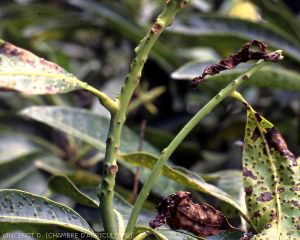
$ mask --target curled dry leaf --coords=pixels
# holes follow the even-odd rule
[[[281,51],[277,51],[269,53],[265,50],[267,50],[267,45],[262,42],[258,40],[253,40],[249,42],[248,42],[242,46],[242,48],[235,54],[231,55],[227,58],[222,60],[217,64],[215,64],[204,69],[203,73],[199,76],[194,78],[193,81],[192,85],[195,86],[198,84],[203,82],[205,77],[208,75],[212,76],[217,74],[222,71],[231,69],[235,68],[238,64],[249,61],[250,60],[258,60],[262,59],[268,61],[278,61],[282,59]],[[258,51],[253,51],[249,49],[253,46],[256,46],[258,49]]]
[[[166,223],[170,228],[175,230],[179,229],[188,231],[200,237],[205,237],[215,235],[219,233],[224,230],[237,230],[229,224],[226,218],[222,213],[206,203],[196,204],[192,202],[192,196],[190,192],[179,191],[163,198],[159,203],[157,207],[158,214],[155,219],[151,220],[149,224],[151,228],[157,228]]]

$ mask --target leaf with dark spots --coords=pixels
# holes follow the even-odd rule
[[[245,187],[245,190],[244,188],[246,195],[250,196],[251,195],[253,191],[253,187],[251,186],[247,187]]]
[[[251,136],[252,139],[255,143],[256,140],[259,136],[259,129],[257,128],[255,128]]]
[[[266,130],[268,131],[265,134],[266,140],[270,147],[271,148],[273,148],[280,153],[284,157],[292,162],[293,166],[297,166],[298,165],[295,157],[293,153],[291,153],[287,146],[287,145],[280,133],[273,127]]]
[[[257,121],[260,122],[262,121],[262,119],[261,115],[256,112],[255,111],[254,115]],[[250,106],[249,103],[248,105]]]
[[[247,103],[243,102],[247,106],[247,120],[244,143],[243,154],[243,182],[244,186],[246,203],[251,223],[257,234],[252,237],[251,240],[265,240],[270,239],[274,240],[293,239],[300,239],[300,232],[298,228],[300,221],[300,196],[299,192],[300,180],[300,173],[299,162],[289,150],[286,143],[281,135],[275,127],[268,121],[260,115]]]
[[[73,75],[67,72],[62,68],[56,64],[39,57],[24,49],[17,47],[10,43],[4,41],[0,41],[0,89],[18,91],[27,94],[53,94],[70,92],[77,89],[84,88],[87,84],[80,81]]]
[[[205,237],[215,235],[225,230],[235,231],[236,229],[229,224],[226,218],[222,213],[206,203],[196,204],[192,202],[192,196],[190,192],[179,191],[163,198],[159,203],[157,207],[158,213],[155,219],[150,222],[149,224],[151,228],[157,228],[166,223],[171,229],[178,230],[178,229],[185,230],[194,234],[200,237]]]
[[[246,177],[250,177],[252,179],[256,180],[257,178],[252,172],[245,167],[243,169],[243,176]]]
[[[277,193],[279,193],[279,194],[285,191],[285,188],[283,187],[278,187],[277,189]]]
[[[296,207],[300,210],[300,205],[298,201],[294,200],[291,201],[292,205]]]
[[[0,54],[6,56],[10,58],[17,58],[26,65],[29,65],[34,68],[40,66],[38,65],[43,65],[49,69],[49,70],[53,70],[58,73],[62,73],[66,72],[59,66],[42,58],[39,58],[30,52],[26,50],[17,47],[7,42],[4,42],[0,47]]]
[[[42,226],[44,231],[55,233],[58,229],[71,233],[77,232],[80,236],[89,236],[89,239],[101,240],[99,238],[86,221],[76,212],[72,209],[64,205],[41,196],[18,190],[12,189],[2,189],[0,192],[0,232],[3,233],[13,231],[21,231],[32,233],[34,228],[34,232]],[[51,239],[51,238],[41,235],[41,239]],[[24,239],[21,237],[15,237],[14,239]]]
[[[198,84],[203,82],[206,76],[212,76],[217,74],[222,71],[232,69],[241,63],[244,63],[251,60],[258,60],[262,59],[266,61],[278,61],[282,59],[281,52],[279,51],[269,53],[265,50],[267,50],[267,45],[262,42],[258,40],[252,40],[252,41],[245,43],[239,51],[235,54],[231,55],[227,58],[222,60],[217,64],[215,64],[204,69],[203,73],[199,76],[194,78],[192,83],[194,86]],[[258,51],[252,51],[250,47],[255,46],[258,48]],[[246,74],[243,78],[245,81],[249,78]]]
[[[265,193],[261,193],[259,197],[256,198],[257,201],[264,202],[269,201],[273,199],[272,194],[269,192],[263,192]]]

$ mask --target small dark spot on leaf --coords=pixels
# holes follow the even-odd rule
[[[253,141],[254,143],[260,135],[260,133],[258,127],[256,127],[253,132],[251,136],[251,138]]]
[[[248,186],[250,187],[247,187],[244,189],[247,196],[251,196],[251,195],[253,191],[253,187],[252,186]]]
[[[264,212],[265,211],[267,210],[267,207],[264,207],[262,208]]]
[[[279,193],[279,194],[285,191],[285,188],[283,187],[278,187],[277,189],[277,193]]]
[[[260,114],[256,112],[255,115],[256,118],[258,122],[261,122],[262,120],[262,118]]]
[[[275,219],[277,218],[277,212],[276,214],[274,210],[271,210],[270,217],[270,222],[271,222]]]
[[[294,172],[291,165],[290,164],[287,168],[287,170],[291,172],[293,175],[294,173]]]
[[[255,180],[258,178],[254,175],[253,175],[252,171],[248,170],[245,166],[243,169],[243,176],[246,177],[250,177],[250,178]]]
[[[292,187],[289,189],[293,192],[294,192],[298,191],[298,187]]]
[[[265,193],[261,193],[259,197],[256,198],[256,200],[261,202],[265,202],[269,201],[273,199],[272,194],[269,192],[263,192]]]
[[[256,217],[261,217],[261,214],[259,210],[256,211],[256,213],[255,211],[253,216]]]
[[[265,229],[268,229],[272,227],[272,225],[270,224],[266,224],[265,227]]]
[[[300,209],[300,205],[298,201],[294,200],[291,201],[294,206],[297,207],[299,208],[297,209]]]

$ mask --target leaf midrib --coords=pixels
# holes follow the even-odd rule
[[[260,124],[256,118],[254,117],[255,122],[258,129],[262,138],[264,144],[266,148],[267,154],[267,158],[271,167],[272,174],[274,175],[274,186],[275,190],[274,191],[275,197],[275,201],[277,209],[276,210],[278,211],[277,222],[276,227],[277,225],[277,232],[276,236],[278,237],[278,240],[280,240],[281,219],[282,214],[280,201],[279,197],[279,193],[277,191],[278,187],[279,187],[277,179],[278,180],[279,178],[276,170],[276,166],[274,164],[274,159],[273,159],[269,148],[269,144],[267,142],[265,138],[265,134],[263,132]],[[254,116],[255,116],[256,111],[250,107],[251,114]]]

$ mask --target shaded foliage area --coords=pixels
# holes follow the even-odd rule
[[[82,224],[98,232],[103,230],[99,223],[99,215],[89,209],[99,203],[95,201],[95,190],[101,179],[101,171],[109,120],[108,113],[91,93],[84,91],[79,79],[96,89],[100,89],[112,98],[116,96],[122,84],[133,56],[132,52],[161,8],[163,1],[147,1],[132,0],[118,1],[74,0],[50,1],[0,1],[1,38],[57,64],[73,75],[59,69],[55,78],[66,80],[59,84],[47,75],[35,77],[36,81],[50,83],[54,88],[37,88],[25,81],[33,78],[33,73],[22,75],[23,83],[17,90],[27,94],[26,89],[34,89],[34,94],[39,94],[75,91],[62,95],[20,95],[6,90],[15,89],[13,82],[14,77],[0,76],[0,81],[7,83],[0,93],[0,159],[1,173],[0,184],[1,188],[15,188],[39,194],[51,191],[50,196],[55,200],[61,200],[61,194],[68,196],[62,201],[72,207],[88,221]],[[298,143],[300,143],[299,128],[300,52],[300,42],[299,21],[294,13],[282,2],[276,7],[273,1],[254,0],[245,7],[241,1],[215,1],[193,0],[158,41],[145,65],[141,81],[129,106],[129,113],[119,156],[120,164],[117,182],[116,210],[123,216],[127,216],[131,208],[129,204],[136,179],[139,187],[146,181],[159,153],[174,137],[178,131],[215,93],[249,66],[243,63],[233,70],[210,77],[196,89],[191,89],[190,81],[211,65],[227,57],[231,53],[237,52],[242,44],[252,39],[263,41],[272,49],[282,49],[285,61],[276,65],[268,65],[255,74],[240,91],[253,107],[274,123],[283,135],[295,156],[299,155]],[[159,198],[181,190],[194,190],[194,199],[202,201],[209,201],[222,210],[236,226],[240,225],[238,210],[242,212],[246,207],[241,199],[242,193],[242,156],[241,143],[244,137],[244,110],[237,104],[228,99],[198,125],[198,126],[178,148],[163,171],[145,206],[149,210],[142,214],[135,235],[145,232],[143,228],[154,216],[155,205]],[[187,236],[185,232],[175,232],[164,229],[156,231],[146,228],[148,232],[160,239],[163,234],[171,239],[181,239]],[[11,69],[21,70],[29,66],[19,61],[20,65],[9,64],[0,66],[1,74]],[[41,71],[51,63],[31,55],[32,64],[38,63]],[[239,239],[241,234],[224,233],[214,239]],[[271,143],[269,147],[275,151],[273,140],[283,148],[285,143],[272,137],[274,132],[268,132]],[[139,139],[139,124],[147,118],[144,139]],[[256,223],[260,231],[269,223],[262,219]],[[253,135],[254,143],[264,136],[255,129]],[[270,195],[258,192],[255,199],[269,199]],[[11,46],[7,43],[0,48],[2,54]],[[253,191],[246,185],[246,195],[250,198]],[[63,192],[58,187],[61,183],[66,187]],[[9,62],[2,55],[0,63]],[[77,223],[71,229],[77,232]],[[234,173],[230,170],[219,171],[223,169],[236,169]],[[260,209],[254,209],[253,216]],[[20,55],[9,51],[10,55]],[[265,49],[259,45],[260,51]]]

